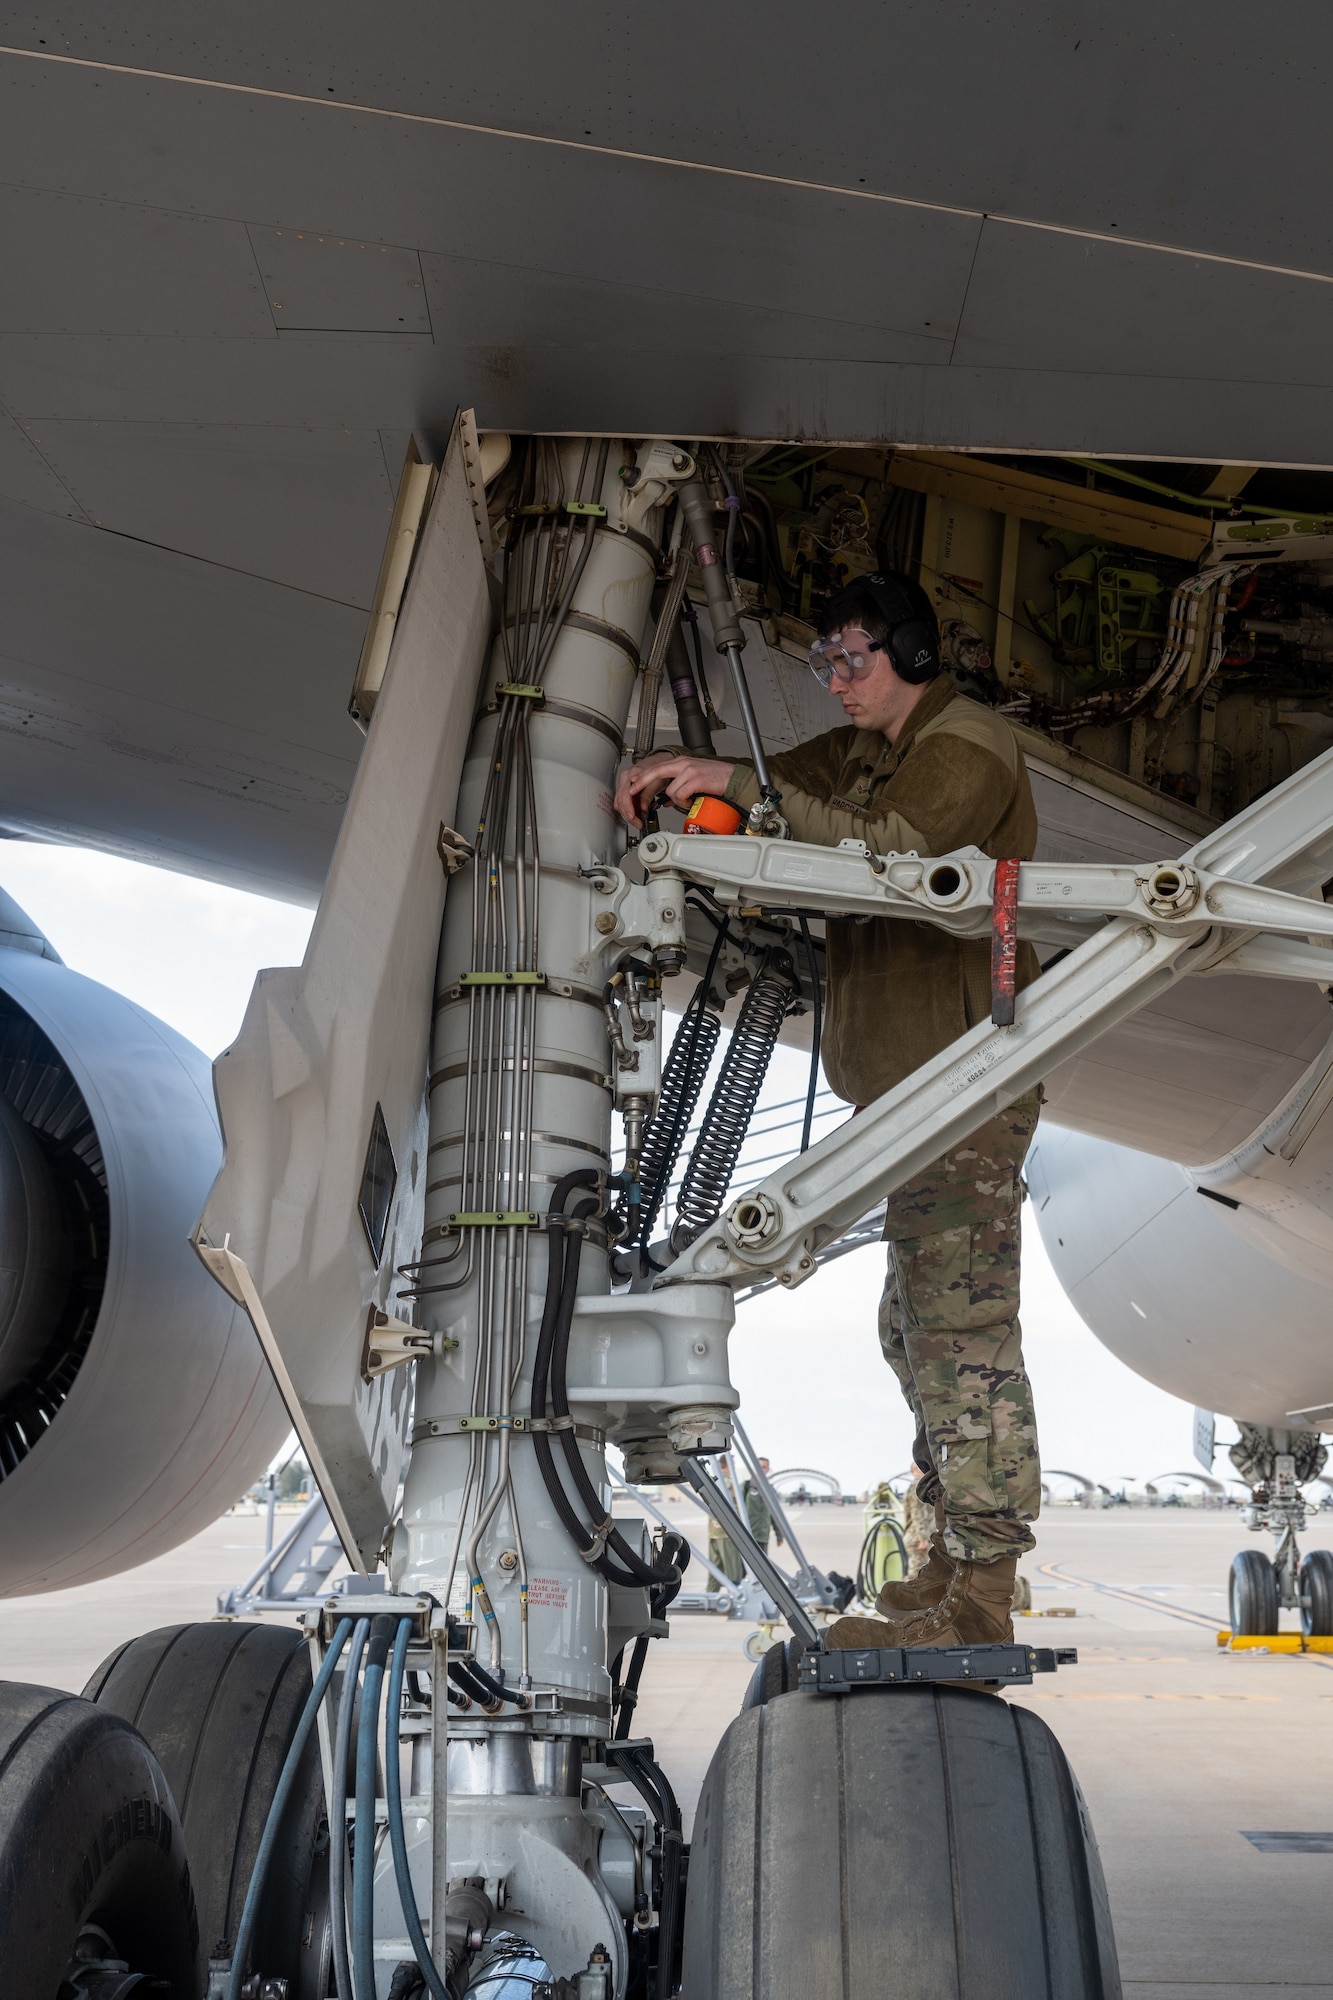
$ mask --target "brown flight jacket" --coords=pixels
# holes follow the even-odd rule
[[[928,686],[893,745],[881,733],[845,726],[770,760],[793,839],[831,846],[848,837],[865,841],[874,853],[917,851],[927,857],[974,845],[992,858],[1032,859],[1038,827],[1027,772],[1015,737],[1002,717],[959,693],[946,674]],[[928,922],[876,917],[867,922],[831,918],[827,924],[827,992],[823,1040],[825,1074],[834,1093],[855,1104],[868,1104],[991,1013],[989,939],[959,940]],[[752,766],[738,764],[725,796],[746,809],[760,797]],[[1030,943],[1018,949],[1017,986],[1029,985],[1040,969]]]

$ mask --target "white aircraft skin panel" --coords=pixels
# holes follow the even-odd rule
[[[1189,980],[1102,1037],[1085,1053],[1054,1071],[1047,1081],[1049,1111],[1066,1126],[1167,1159],[1202,1167],[1242,1145],[1299,1079],[1324,1044],[1329,1025],[1328,1004],[1318,987],[1236,976]]]
[[[1268,1250],[1245,1230],[1239,1213],[1200,1194],[1181,1167],[1048,1124],[1041,1126],[1026,1169],[1031,1196],[1025,1219],[1036,1222],[1061,1285],[1091,1330],[1118,1358],[1154,1384],[1186,1401],[1258,1425],[1286,1425],[1289,1412],[1333,1399],[1333,1286],[1297,1271],[1277,1246]]]

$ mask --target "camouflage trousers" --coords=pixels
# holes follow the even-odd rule
[[[1022,1356],[1019,1302],[1021,1168],[1036,1126],[1041,1091],[1027,1094],[889,1197],[887,1210],[888,1275],[879,1313],[880,1344],[917,1422],[916,1462],[934,1469],[942,1486],[946,1545],[952,1555],[987,1560],[1022,1552],[1036,1545],[1030,1526],[1040,1507],[1040,1469],[1032,1395]]]

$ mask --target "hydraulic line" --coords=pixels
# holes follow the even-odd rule
[[[386,1662],[396,1623],[389,1615],[373,1617],[364,1669],[357,1727],[353,1877],[352,1954],[356,2000],[375,2000],[374,1939],[374,1884],[376,1853],[376,1777],[378,1728]]]
[[[459,1689],[484,1706],[493,1706],[508,1702],[524,1711],[530,1706],[530,1698],[520,1690],[511,1689],[495,1678],[475,1660],[451,1663],[449,1677]]]
[[[741,506],[741,501],[726,463],[718,447],[713,447],[711,455],[718,475],[727,489],[724,504],[727,514],[724,548],[724,568],[733,603],[739,595],[735,567],[735,543],[738,517]]]
[[[663,670],[669,660],[672,692],[686,747],[710,753],[712,741],[694,685],[680,627],[682,605],[689,565],[687,541],[676,548],[671,576],[656,614],[655,630],[647,659],[641,673],[632,755],[636,762],[653,750],[656,710]],[[681,706],[693,699],[688,724]]]
[[[653,2000],[668,2000],[675,1990],[674,1977],[681,1869],[683,1856],[681,1815],[675,1795],[664,1773],[643,1747],[623,1747],[612,1742],[605,1747],[605,1761],[619,1768],[643,1798],[657,1827],[660,1858],[659,1889],[658,1958]]]
[[[388,1827],[397,1889],[407,1934],[412,1945],[414,1957],[433,2000],[450,2000],[445,1984],[433,1960],[423,1929],[409,1868],[401,1795],[400,1740],[402,1693],[407,1646],[412,1626],[411,1617],[400,1619],[390,1666],[387,1696],[385,1774]]]
[[[499,688],[490,770],[475,829],[470,969],[482,972],[537,973],[540,857],[530,735],[533,702],[523,690],[539,687],[594,547],[600,510],[585,496],[601,492],[610,442],[585,441],[572,501],[567,503],[559,450],[544,439],[530,444],[521,474],[521,501],[503,557],[501,636],[508,680]],[[512,1399],[522,1367],[529,1236],[525,1228],[467,1231],[463,1276],[430,1291],[455,1290],[475,1279],[480,1328],[472,1384],[473,1412],[495,1412],[501,1420],[494,1438],[481,1437],[472,1451],[452,1570],[465,1543],[471,1601],[488,1630],[491,1668],[503,1674],[501,1629],[481,1575],[480,1548],[487,1530],[512,1490]],[[514,984],[476,984],[468,991],[467,1052],[459,1205],[463,1212],[507,1211],[519,1215],[530,1207],[536,983],[530,978]],[[521,1673],[527,1673],[527,1633],[523,1624]]]
[[[368,1617],[356,1621],[347,1655],[335,1725],[332,1765],[332,1785],[328,1808],[330,1846],[329,1859],[329,1894],[332,1956],[337,2000],[355,2000],[348,1954],[346,1891],[348,1852],[347,1829],[347,1780],[353,1719],[356,1705],[361,1658],[369,1635],[370,1621]]]
[[[240,2000],[247,1980],[248,1961],[257,1923],[264,1886],[278,1838],[280,1827],[295,1783],[297,1772],[316,1717],[331,1683],[340,1656],[352,1630],[353,1621],[348,1617],[341,1618],[297,1725],[274,1792],[246,1893],[226,1987],[226,2000]]]
[[[591,1530],[580,1518],[563,1483],[553,1452],[546,1405],[552,1360],[562,1315],[572,1320],[578,1277],[577,1236],[568,1248],[565,1239],[571,1223],[582,1223],[581,1210],[593,1210],[595,1203],[580,1204],[573,1218],[565,1218],[558,1206],[576,1186],[595,1183],[600,1177],[595,1169],[574,1169],[557,1183],[548,1217],[548,1267],[545,1304],[533,1369],[531,1412],[534,1423],[532,1439],[540,1475],[565,1529],[585,1559],[609,1581],[633,1587],[656,1578],[636,1576],[633,1569],[645,1567],[616,1530]],[[607,1542],[634,1567],[620,1569],[611,1562],[606,1546]],[[594,1488],[591,1510],[595,1518],[604,1512]],[[570,1442],[578,1449],[570,1428]]]
[[[789,960],[784,952],[769,952],[748,989],[677,1198],[676,1217],[670,1236],[672,1250],[678,1254],[719,1217],[784,1020],[798,991]]]
[[[577,1294],[583,1220],[598,1204],[592,1201],[578,1204],[572,1217],[564,1217],[559,1207],[576,1186],[594,1183],[600,1178],[595,1169],[575,1169],[556,1184],[548,1217],[548,1266],[546,1299],[534,1364],[532,1393],[533,1443],[543,1481],[565,1528],[587,1561],[609,1581],[632,1587],[675,1581],[679,1572],[673,1567],[657,1568],[643,1561],[611,1522],[583,1464],[569,1412],[566,1377],[567,1347]],[[558,1429],[579,1495],[598,1526],[592,1530],[579,1517],[561,1478],[551,1445],[551,1428]],[[547,1414],[548,1382],[557,1422],[552,1426]],[[623,1569],[611,1562],[612,1551]]]
[[[617,1718],[613,1734],[615,1740],[623,1740],[631,1734],[631,1722],[638,1700],[638,1691],[651,1642],[651,1634],[641,1634],[635,1641],[630,1663],[623,1680],[613,1692],[613,1705]],[[650,1595],[650,1615],[654,1620],[663,1619],[670,1605],[679,1593],[689,1558],[689,1543],[683,1535],[668,1532],[661,1544],[662,1560],[678,1569],[674,1582],[653,1586]]]
[[[575,1186],[596,1183],[596,1169],[577,1169],[561,1178],[553,1194],[547,1222],[548,1264],[544,1309],[534,1361],[531,1403],[533,1447],[542,1481],[562,1523],[582,1555],[606,1575],[605,1551],[598,1552],[595,1537],[580,1519],[561,1480],[555,1461],[549,1430],[536,1428],[537,1423],[547,1424],[547,1389],[552,1351],[565,1288],[565,1233],[567,1221],[561,1210],[564,1201]]]
[[[582,1237],[571,1233],[566,1246],[566,1269],[562,1288],[561,1307],[552,1344],[550,1371],[551,1407],[561,1427],[559,1434],[578,1495],[594,1519],[604,1512],[601,1497],[588,1475],[570,1419],[567,1384],[568,1344],[575,1302]],[[645,1585],[679,1581],[679,1570],[670,1563],[660,1566],[644,1562],[606,1514],[596,1532],[605,1534],[607,1546],[623,1564],[634,1584]]]
[[[711,730],[720,730],[723,725],[712,698],[708,682],[698,615],[687,593],[682,602],[682,621],[688,626],[694,663],[694,677]]]

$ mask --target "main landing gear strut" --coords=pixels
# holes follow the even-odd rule
[[[0,1701],[0,1958],[6,1989],[42,2000],[479,2000],[663,2000],[854,2000],[1004,1991],[1031,2000],[1119,2000],[1096,1847],[1071,1772],[1047,1726],[1001,1696],[1040,1662],[1025,1648],[903,1654],[764,1655],[752,1705],[727,1729],[704,1787],[693,1836],[654,1745],[630,1733],[640,1674],[683,1576],[680,1539],[611,1512],[610,1444],[631,1484],[689,1483],[736,1539],[747,1528],[703,1463],[729,1451],[737,1400],[726,1358],[738,1289],[805,1282],[822,1252],[914,1173],[1139,1005],[1209,969],[1321,980],[1329,966],[1333,753],[1307,766],[1182,857],[1150,866],[1000,865],[975,850],[934,858],[788,841],[771,785],[742,836],[647,835],[630,858],[608,801],[626,738],[646,747],[664,678],[693,748],[707,711],[678,631],[687,585],[703,598],[747,728],[742,623],[725,576],[728,463],[713,447],[666,439],[534,439],[490,461],[461,417],[426,515],[368,739],[303,968],[263,975],[238,1040],[215,1071],[227,1157],[194,1239],[202,1260],[256,1326],[349,1561],[390,1589],[335,1597],[306,1615],[304,1637],[236,1623],[137,1639],[78,1697],[11,1687]],[[734,1200],[729,1185],[778,1026],[819,974],[807,927],[825,917],[896,918],[982,939],[1007,926],[1060,949],[1041,979],[895,1088]],[[729,993],[748,994],[703,1117],[686,1227],[652,1233]],[[818,1636],[792,1578],[749,1549],[755,1574],[812,1648]],[[677,1045],[664,1050],[666,986],[686,968]],[[624,1122],[626,1169],[611,1175],[613,1110]]]

